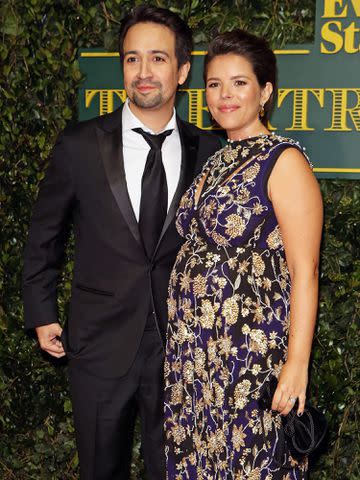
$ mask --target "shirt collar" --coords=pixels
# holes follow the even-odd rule
[[[145,131],[154,134],[154,133],[150,128],[145,125],[134,115],[129,106],[129,99],[126,99],[123,109],[122,116],[122,124],[123,132],[131,130],[135,128],[141,128]],[[178,129],[176,119],[176,112],[174,107],[172,117],[162,131],[156,133],[160,133],[163,131],[171,129],[177,131]]]

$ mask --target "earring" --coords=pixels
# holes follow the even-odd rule
[[[260,108],[259,115],[260,118],[263,118],[265,114],[264,105],[265,104],[260,104]]]

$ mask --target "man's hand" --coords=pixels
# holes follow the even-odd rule
[[[42,349],[51,355],[57,358],[60,358],[66,355],[61,342],[59,338],[62,332],[62,329],[59,323],[53,323],[48,325],[47,325],[36,328],[36,331],[41,349]]]

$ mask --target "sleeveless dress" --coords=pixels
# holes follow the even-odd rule
[[[278,376],[286,359],[290,315],[290,278],[279,228],[272,204],[267,195],[267,180],[278,157],[286,148],[293,147],[303,151],[296,141],[270,134],[230,143],[209,158],[200,174],[182,198],[177,214],[177,230],[186,240],[179,252],[170,277],[168,304],[169,318],[165,366],[165,422],[167,473],[167,480],[303,480],[307,478],[307,459],[298,464],[286,450],[281,463],[276,458],[281,420],[279,413],[259,409],[258,401],[265,384],[273,376]],[[200,181],[205,178],[199,200],[195,197]]]

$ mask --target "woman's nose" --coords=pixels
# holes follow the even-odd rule
[[[221,97],[224,98],[231,98],[232,96],[231,90],[229,86],[226,85],[222,85],[221,90]]]

